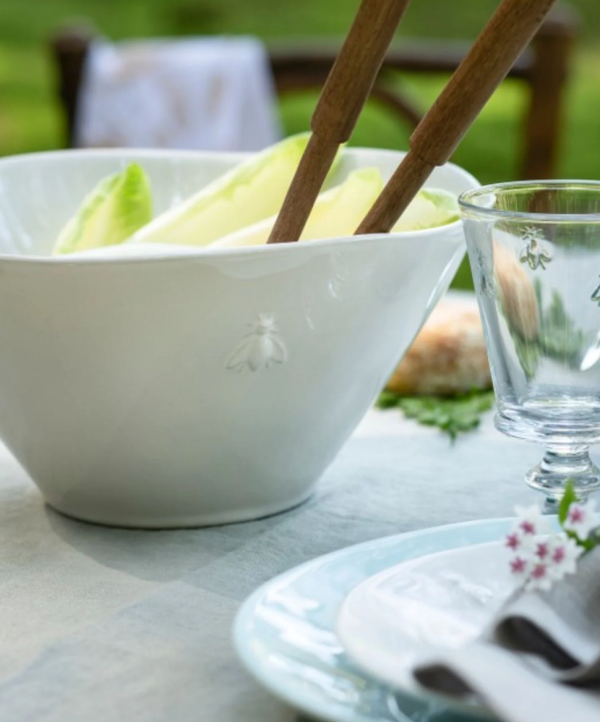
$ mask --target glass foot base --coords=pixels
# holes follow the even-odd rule
[[[571,480],[578,498],[583,501],[591,494],[600,490],[600,470],[590,459],[587,447],[565,449],[561,448],[547,448],[545,455],[541,462],[526,474],[525,479],[529,486],[543,493],[546,497],[546,511],[550,513],[556,513],[559,503],[562,498],[567,482]]]

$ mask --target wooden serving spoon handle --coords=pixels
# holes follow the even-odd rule
[[[355,19],[324,86],[311,120],[312,135],[298,167],[267,243],[291,242],[298,240],[340,145],[349,139],[373,85],[397,27],[408,5],[409,0],[362,0]]]
[[[504,0],[498,8],[436,101],[410,137],[410,150],[391,177],[379,198],[356,231],[357,234],[382,233],[389,232],[435,167],[447,162],[464,135],[494,91],[533,36],[556,0]]]

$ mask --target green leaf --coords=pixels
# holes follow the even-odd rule
[[[567,521],[570,505],[578,501],[578,499],[574,489],[574,485],[572,479],[568,479],[565,487],[565,491],[561,500],[558,511],[558,516],[561,526]]]
[[[55,256],[120,244],[137,230],[149,222],[152,216],[152,195],[149,181],[142,167],[136,163],[131,163],[122,171],[104,178],[84,199],[78,211],[65,226],[58,237],[54,250]]]
[[[220,238],[278,213],[296,170],[309,141],[310,133],[303,133],[286,139],[251,156],[196,192],[181,203],[174,206],[158,216],[135,234],[128,242],[156,243],[195,246],[204,246]]]
[[[300,241],[350,236],[375,202],[384,187],[384,180],[378,168],[369,167],[356,169],[350,172],[343,181],[333,188],[318,195],[300,237]],[[265,245],[278,219],[276,214],[226,234],[209,244],[212,248],[219,248]]]
[[[439,397],[425,396],[403,397],[386,390],[380,396],[376,406],[380,408],[400,407],[406,418],[413,419],[421,424],[436,427],[447,434],[454,441],[459,434],[467,432],[479,426],[482,415],[493,407],[494,399],[494,392],[475,390],[468,393],[450,397]]]
[[[379,408],[386,409],[398,406],[399,399],[400,397],[392,392],[385,390],[380,394],[377,400],[375,405]]]

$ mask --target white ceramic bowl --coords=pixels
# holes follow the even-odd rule
[[[302,501],[359,422],[453,276],[465,250],[461,222],[432,230],[399,235],[378,235],[212,252],[194,251],[189,256],[79,260],[47,257],[58,231],[97,180],[136,159],[150,175],[159,212],[239,162],[241,156],[208,152],[112,151],[69,151],[8,158],[0,161],[0,435],[54,508],[73,517],[106,524],[141,527],[179,527],[239,521],[281,511]],[[376,165],[388,176],[402,158],[399,152],[347,150],[339,172],[343,176],[355,167]],[[474,178],[454,165],[437,169],[428,183],[458,193],[477,185]]]

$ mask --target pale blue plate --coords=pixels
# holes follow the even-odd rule
[[[252,675],[276,696],[311,716],[331,722],[444,722],[473,721],[484,718],[455,712],[433,697],[400,694],[365,674],[348,659],[334,631],[340,606],[348,593],[359,583],[371,576],[409,559],[461,547],[501,540],[510,528],[511,520],[501,519],[465,523],[413,532],[363,543],[313,560],[278,577],[261,587],[243,605],[237,617],[234,629],[234,642],[241,660]]]

